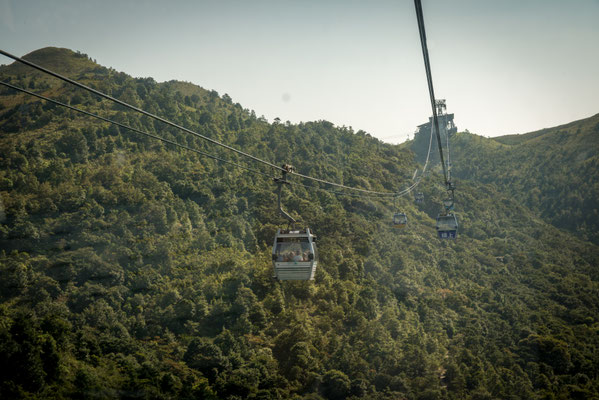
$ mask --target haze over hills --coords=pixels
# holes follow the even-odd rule
[[[390,229],[393,203],[379,199],[343,196],[297,185],[285,190],[284,206],[317,233],[320,257],[315,282],[273,282],[270,254],[274,232],[282,223],[276,211],[274,172],[264,169],[266,176],[238,169],[0,87],[0,192],[4,216],[0,229],[0,364],[17,366],[0,377],[0,398],[121,397],[125,398],[500,399],[598,398],[599,394],[599,256],[596,226],[586,212],[596,208],[597,168],[594,147],[597,116],[535,135],[487,139],[461,132],[453,139],[455,175],[459,178],[456,210],[462,227],[457,241],[441,241],[435,237],[434,222],[443,194],[440,176],[434,171],[422,181],[426,202],[419,206],[406,196],[398,204],[409,216],[409,227],[404,232]],[[96,64],[85,55],[48,47],[28,55],[28,59],[201,133],[277,164],[291,163],[302,173],[361,188],[392,191],[408,185],[420,157],[405,146],[393,146],[326,121],[269,124],[225,95],[187,83],[138,79]],[[247,160],[23,67],[11,65],[0,68],[0,79],[126,124],[242,164]],[[550,215],[554,205],[573,221],[571,226]],[[569,197],[561,201],[559,192],[567,190]]]

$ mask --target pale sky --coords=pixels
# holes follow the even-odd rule
[[[0,49],[21,56],[45,46],[65,47],[85,53],[101,64],[137,77],[152,77],[158,81],[184,80],[232,97],[234,101],[271,121],[276,117],[293,123],[323,119],[340,126],[351,126],[391,143],[403,142],[419,124],[426,122],[431,113],[413,0],[198,0],[194,1],[120,0],[0,0]],[[436,97],[447,99],[448,112],[453,112],[458,129],[489,136],[528,132],[569,122],[599,113],[599,0],[422,0]],[[0,56],[0,65],[12,62]]]

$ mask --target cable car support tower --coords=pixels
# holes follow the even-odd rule
[[[440,134],[438,110],[441,115],[445,108],[445,101],[436,102],[434,92],[430,62],[428,51],[421,0],[414,0],[425,67],[431,105],[433,116],[433,128],[436,135],[439,152],[440,160],[443,171],[444,184],[448,195],[443,204],[445,209],[443,213],[438,215],[436,228],[437,228],[439,238],[456,238],[458,225],[457,220],[453,212],[454,204],[454,195],[455,187],[451,180],[451,167],[449,155],[449,132],[447,132],[447,165],[443,153],[443,148]]]

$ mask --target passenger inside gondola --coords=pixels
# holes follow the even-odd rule
[[[309,242],[283,242],[277,244],[276,252],[277,256],[277,261],[282,262],[296,262],[309,261],[310,247]]]
[[[305,231],[296,230],[294,231],[286,231],[278,230],[275,239],[272,256],[274,263],[274,268],[275,278],[282,280],[313,280],[318,258],[316,246],[314,242],[316,238],[307,227]]]

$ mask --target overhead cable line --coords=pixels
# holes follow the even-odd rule
[[[0,84],[17,91],[25,93],[56,105],[64,107],[77,112],[103,121],[137,133],[163,142],[195,153],[226,164],[268,177],[269,179],[273,179],[271,175],[262,171],[239,164],[213,155],[193,148],[183,144],[155,135],[121,123],[67,104],[13,85],[6,82],[0,81]],[[364,194],[354,193],[350,193],[327,189],[312,185],[304,184],[297,182],[287,181],[291,186],[300,186],[323,191],[338,195],[356,197],[364,197]]]
[[[421,173],[416,179],[412,185],[405,189],[397,193],[396,198],[402,197],[406,195],[415,189],[420,183],[426,171],[429,161],[432,144],[433,132],[433,128],[431,125],[431,133],[429,139],[429,144],[426,159]]]
[[[189,129],[127,103],[83,84],[47,69],[29,61],[6,52],[0,49],[0,54],[4,55],[26,65],[62,80],[80,88],[86,90],[111,101],[164,123],[173,127],[179,129],[208,141],[214,144],[222,147],[260,163],[265,164],[275,169],[282,170],[282,168],[274,164],[222,143],[216,140],[200,134]]]
[[[447,159],[447,173],[448,181],[450,184],[452,179],[451,176],[452,169],[451,160],[451,155],[449,137],[449,133],[446,128],[446,139]]]
[[[314,189],[328,192],[337,195],[352,197],[360,197],[383,198],[387,198],[390,196],[381,196],[369,195],[358,193],[351,193],[339,191],[337,190],[327,189],[313,185],[290,181],[286,181],[286,183],[295,186],[301,186],[310,189]]]
[[[201,138],[214,144],[268,166],[282,172],[287,172],[284,168],[235,148],[203,135],[151,113],[108,95],[74,80],[47,69],[29,61],[11,54],[5,51],[0,49],[0,54],[57,78],[85,90],[116,103],[173,127]],[[348,186],[305,175],[294,171],[290,173],[302,178],[319,182],[324,184],[375,196],[387,196],[392,197],[398,194],[394,192],[387,192],[375,191]]]
[[[451,184],[445,164],[443,155],[441,139],[439,129],[439,123],[437,113],[430,63],[427,44],[421,0],[414,0],[419,30],[422,49],[426,73],[433,116],[433,122],[436,134],[442,168],[443,168],[444,180],[446,187],[451,187]]]
[[[311,180],[325,184],[334,186],[345,189],[361,192],[366,195],[370,194],[371,195],[382,197],[393,197],[397,195],[397,192],[382,192],[352,187],[340,184],[330,182],[317,178],[302,174],[294,171],[292,174],[297,176],[303,178]]]
[[[187,150],[230,165],[247,170],[254,173],[263,175],[271,178],[271,175],[261,171],[227,160],[223,159],[179,143],[135,128],[84,110],[47,97],[7,83],[0,80],[0,84],[10,88],[30,95],[52,103],[72,110],[101,120],[152,138]]]
[[[426,172],[429,163],[432,146],[432,141],[434,133],[433,127],[431,125],[431,132],[429,138],[429,143],[426,157],[422,172],[418,177],[415,177],[414,183],[408,187],[402,190],[395,193],[393,197],[398,198],[402,197],[413,191],[420,183]],[[290,182],[287,183],[303,186],[309,188],[313,188],[327,191],[336,194],[358,197],[362,197],[362,195],[358,194],[347,193],[329,190],[320,188],[316,186],[312,185]]]
[[[447,146],[447,152],[448,156],[446,165],[443,157],[443,153],[439,129],[439,124],[437,112],[437,103],[435,99],[429,57],[428,53],[421,0],[414,0],[421,42],[426,73],[433,116],[433,125],[436,130],[436,134],[439,151],[441,165],[443,169],[445,187],[450,198],[443,200],[444,211],[437,216],[436,223],[437,234],[440,239],[457,239],[458,221],[453,211],[454,206],[454,194],[455,188],[452,183],[450,173],[449,138],[449,133],[447,130],[447,122],[444,117]],[[442,106],[439,110],[442,114]]]

